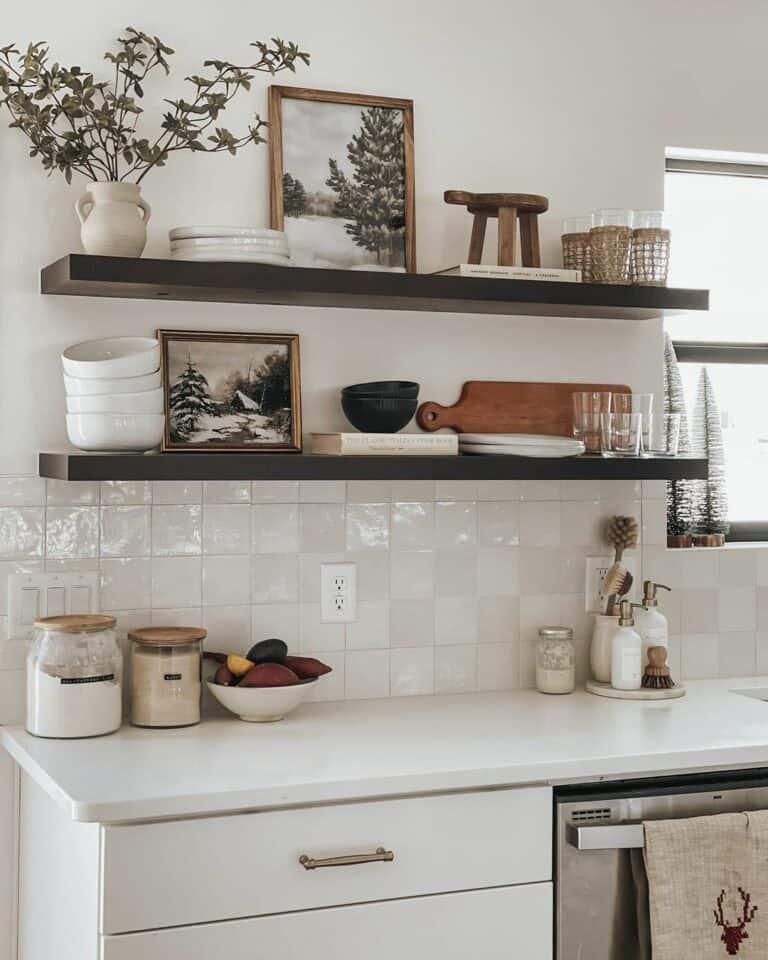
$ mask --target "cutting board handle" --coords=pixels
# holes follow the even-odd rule
[[[421,429],[426,431],[433,432],[443,428],[447,428],[458,429],[451,415],[454,411],[454,407],[449,407],[443,406],[435,402],[425,402],[419,406],[416,416],[416,422]]]

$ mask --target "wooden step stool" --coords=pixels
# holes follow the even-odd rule
[[[521,258],[523,267],[541,267],[537,216],[548,210],[548,198],[539,195],[495,193],[473,193],[457,190],[449,190],[444,193],[445,203],[464,205],[474,217],[468,256],[468,264],[480,264],[488,217],[498,218],[498,265],[515,266],[516,238],[516,229],[518,218],[520,223]]]

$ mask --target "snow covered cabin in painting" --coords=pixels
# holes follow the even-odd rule
[[[257,448],[295,450],[300,448],[300,410],[298,376],[298,338],[294,336],[245,334],[199,334],[190,332],[160,331],[163,350],[167,420],[165,449],[253,449]]]

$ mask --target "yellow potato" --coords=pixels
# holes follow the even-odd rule
[[[241,656],[232,654],[227,656],[226,666],[233,675],[239,677],[245,675],[254,665],[251,661]]]

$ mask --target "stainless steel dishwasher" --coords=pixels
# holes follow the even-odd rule
[[[643,851],[643,820],[681,818],[768,808],[768,770],[747,771],[616,782],[600,785],[558,787],[555,791],[556,923],[556,960],[639,960],[641,953],[636,891],[631,860]]]

